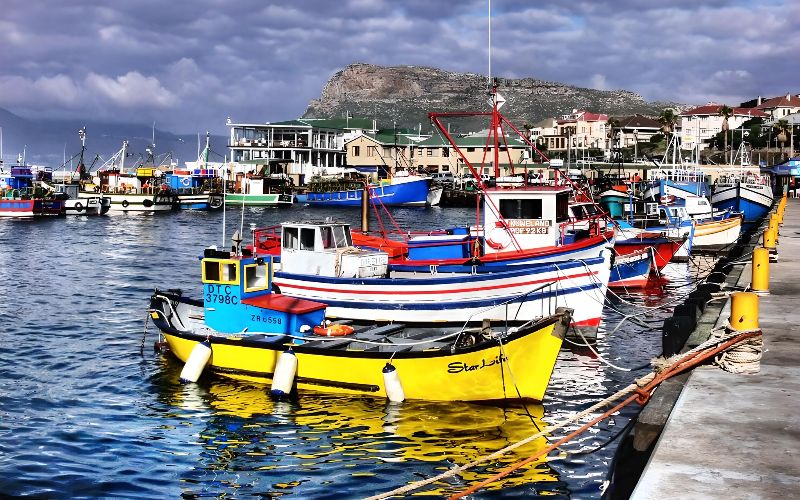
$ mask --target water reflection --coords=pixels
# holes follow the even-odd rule
[[[242,495],[260,494],[275,495],[290,492],[306,497],[332,495],[330,488],[340,489],[337,496],[362,497],[438,474],[447,469],[470,462],[535,433],[544,426],[542,405],[528,406],[530,417],[522,407],[507,408],[459,403],[437,403],[408,401],[398,405],[380,399],[343,397],[303,393],[295,401],[275,401],[268,395],[268,388],[214,378],[205,385],[166,385],[159,388],[178,413],[206,414],[195,444],[202,446],[196,465],[183,475],[184,495],[203,495],[235,491]],[[557,473],[542,460],[491,486],[490,491],[502,491],[509,496],[555,493],[563,488]],[[485,478],[547,446],[546,439],[540,438],[496,460],[454,478],[431,485],[422,490],[429,494],[444,495],[460,491],[465,485]]]

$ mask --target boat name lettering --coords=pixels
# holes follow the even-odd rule
[[[506,356],[499,355],[487,361],[486,359],[482,359],[480,364],[471,364],[469,365],[463,362],[452,362],[448,364],[448,373],[452,374],[475,371],[481,369],[492,366],[499,363],[509,361]]]
[[[263,316],[256,314],[251,314],[251,322],[261,322],[271,324],[281,324],[282,322],[280,317],[267,316]]]
[[[206,302],[224,304],[238,304],[238,297],[231,295],[231,285],[220,285],[208,284],[205,298]]]
[[[516,234],[548,234],[551,224],[551,220],[531,219],[507,219],[506,222],[511,233]]]

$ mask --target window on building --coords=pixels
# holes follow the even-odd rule
[[[377,156],[377,150],[376,146],[368,146],[367,149],[367,155],[368,157],[372,157]]]
[[[432,148],[427,148],[427,156],[432,157],[434,152],[434,149]]]
[[[467,147],[467,152],[475,152],[475,148],[473,147],[469,147],[468,149]]]
[[[441,170],[443,172],[448,172],[450,170],[449,165],[442,165]]]
[[[353,146],[352,148],[352,152],[353,156],[360,156],[360,146]]]
[[[442,148],[442,152],[441,156],[444,157],[448,157],[450,156],[450,152],[449,148]]]

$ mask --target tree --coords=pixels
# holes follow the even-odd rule
[[[609,149],[614,149],[614,140],[616,132],[614,132],[620,128],[620,124],[619,120],[613,117],[609,117],[609,118],[606,124],[607,130],[607,136],[609,139],[609,145],[610,145]]]
[[[730,128],[728,120],[730,117],[734,115],[734,110],[726,105],[722,105],[719,110],[719,115],[723,117],[722,126],[723,137],[724,145],[723,152],[723,156],[725,156],[725,153],[728,149],[728,136],[727,134]],[[733,160],[728,160],[727,163],[730,164]]]
[[[788,141],[789,125],[787,120],[781,119],[772,126],[777,131],[776,140],[781,143],[781,160],[785,159],[784,152],[785,143]]]
[[[666,108],[661,111],[658,120],[661,125],[661,131],[667,138],[671,137],[671,134],[678,120],[678,116],[674,113],[676,112],[671,108]]]

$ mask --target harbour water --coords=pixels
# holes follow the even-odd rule
[[[588,348],[564,344],[544,405],[501,407],[470,404],[412,402],[392,406],[381,400],[302,393],[296,401],[273,402],[265,388],[205,377],[196,385],[179,384],[180,362],[152,348],[157,338],[154,328],[143,338],[145,311],[152,288],[183,288],[188,295],[199,295],[198,257],[208,244],[222,245],[222,213],[194,213],[185,211],[158,216],[119,216],[0,222],[0,394],[0,490],[1,494],[46,497],[132,497],[136,498],[290,496],[298,498],[357,498],[383,492],[484,456],[571,415],[619,389],[647,370],[628,372],[612,369]],[[564,451],[593,450],[621,431],[636,408],[632,408],[582,438],[477,495],[482,498],[529,497],[598,498],[615,448],[615,442],[592,453],[572,454]],[[605,335],[596,346],[604,360],[621,367],[640,367],[661,352],[660,326],[669,311],[656,308],[692,283],[687,263],[668,265],[669,282],[640,294],[611,299],[604,316]],[[250,222],[264,227],[284,221],[331,217],[357,224],[358,210],[326,211],[297,206],[290,209],[245,209],[243,232],[247,241]],[[411,230],[475,222],[472,209],[393,209],[392,214],[400,225]],[[547,445],[541,438],[499,460],[423,490],[441,495],[456,492]],[[227,241],[242,219],[240,210],[227,211]],[[623,316],[635,313],[639,317],[616,328]]]

